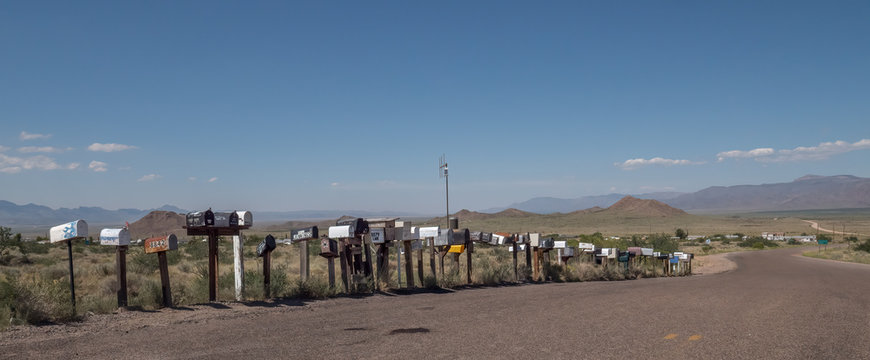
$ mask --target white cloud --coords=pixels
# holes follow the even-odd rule
[[[138,179],[137,182],[144,182],[153,181],[162,177],[162,176],[155,174],[147,174],[149,175],[145,175]]]
[[[736,150],[721,152],[717,154],[718,161],[723,161],[728,158],[753,158],[771,155],[775,153],[775,150],[771,148],[758,148],[752,150],[746,151]]]
[[[52,134],[43,134],[29,133],[23,130],[20,134],[20,140],[29,140],[46,139],[51,138]]]
[[[329,185],[332,187],[336,187],[340,186],[340,183],[336,182],[333,182]]]
[[[614,165],[623,169],[624,170],[632,170],[640,167],[654,165],[666,166],[683,165],[697,165],[704,164],[704,162],[694,162],[689,160],[677,159],[668,159],[659,157],[655,157],[650,159],[646,159],[640,158],[627,160],[621,163],[614,163]]]
[[[194,182],[198,179],[195,177],[190,177],[187,179],[191,182]]]
[[[0,154],[0,172],[7,173],[18,173],[24,170],[55,170],[62,169],[73,170],[79,167],[79,163],[72,163],[65,166],[59,164],[52,158],[47,157],[43,155],[39,155],[30,157],[14,157]]]
[[[102,152],[114,152],[127,150],[136,148],[137,147],[129,145],[121,144],[110,143],[104,144],[98,143],[94,143],[87,147],[89,151]]]
[[[9,150],[11,149],[8,147],[7,147],[0,145],[0,153],[5,152]]]
[[[88,167],[95,172],[106,172],[107,170],[107,163],[95,160],[90,163]]]
[[[19,147],[17,150],[21,153],[62,153],[68,151],[73,150],[73,148],[60,148],[49,146],[38,147],[34,146],[27,146],[23,147]]]
[[[862,139],[856,142],[852,143],[840,140],[832,142],[823,142],[816,146],[802,146],[791,149],[784,149],[776,150],[769,148],[763,148],[747,151],[742,151],[736,150],[719,153],[717,156],[721,162],[726,158],[751,158],[760,162],[778,162],[803,161],[824,160],[836,155],[859,150],[870,149],[870,139]]]
[[[209,179],[208,182],[211,183],[216,182],[218,179],[218,177],[213,177]]]

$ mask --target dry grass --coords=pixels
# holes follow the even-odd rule
[[[862,251],[853,250],[845,247],[834,248],[830,248],[821,251],[817,249],[803,252],[803,256],[811,257],[815,258],[832,260],[865,264],[870,264],[870,253]]]

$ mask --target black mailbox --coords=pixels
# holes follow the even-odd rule
[[[319,237],[317,225],[312,227],[304,228],[300,229],[292,230],[291,235],[291,241],[294,242],[304,241],[317,238]]]
[[[188,228],[196,228],[201,227],[214,226],[215,218],[214,214],[209,208],[208,210],[188,213],[186,216],[186,223]]]
[[[266,236],[264,240],[258,245],[257,249],[257,253],[258,257],[262,257],[268,252],[273,251],[276,247],[276,242],[274,237],[271,234]]]
[[[223,228],[238,227],[239,218],[237,213],[235,211],[231,212],[215,212],[213,215],[214,219],[213,224],[214,227]]]
[[[349,219],[338,220],[336,223],[337,226],[350,225],[354,226],[355,231],[355,235],[360,236],[358,235],[368,234],[369,230],[368,222],[361,218],[347,218]]]

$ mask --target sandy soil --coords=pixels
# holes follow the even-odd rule
[[[696,257],[693,261],[693,274],[698,275],[707,275],[721,273],[735,270],[737,267],[736,263],[732,261],[727,257],[733,253],[721,253],[723,254],[718,254]]]

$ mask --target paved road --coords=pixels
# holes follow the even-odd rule
[[[97,318],[78,326],[34,330],[33,337],[23,337],[21,333],[0,334],[0,357],[20,358],[25,357],[66,358],[71,355],[106,358],[282,358],[293,359],[346,358],[508,358],[737,359],[870,359],[870,266],[826,261],[795,256],[799,249],[730,254],[738,269],[715,275],[616,282],[597,282],[512,286],[439,293],[335,299],[305,303],[235,305],[231,308],[190,311],[176,310],[152,314],[132,313]]]

